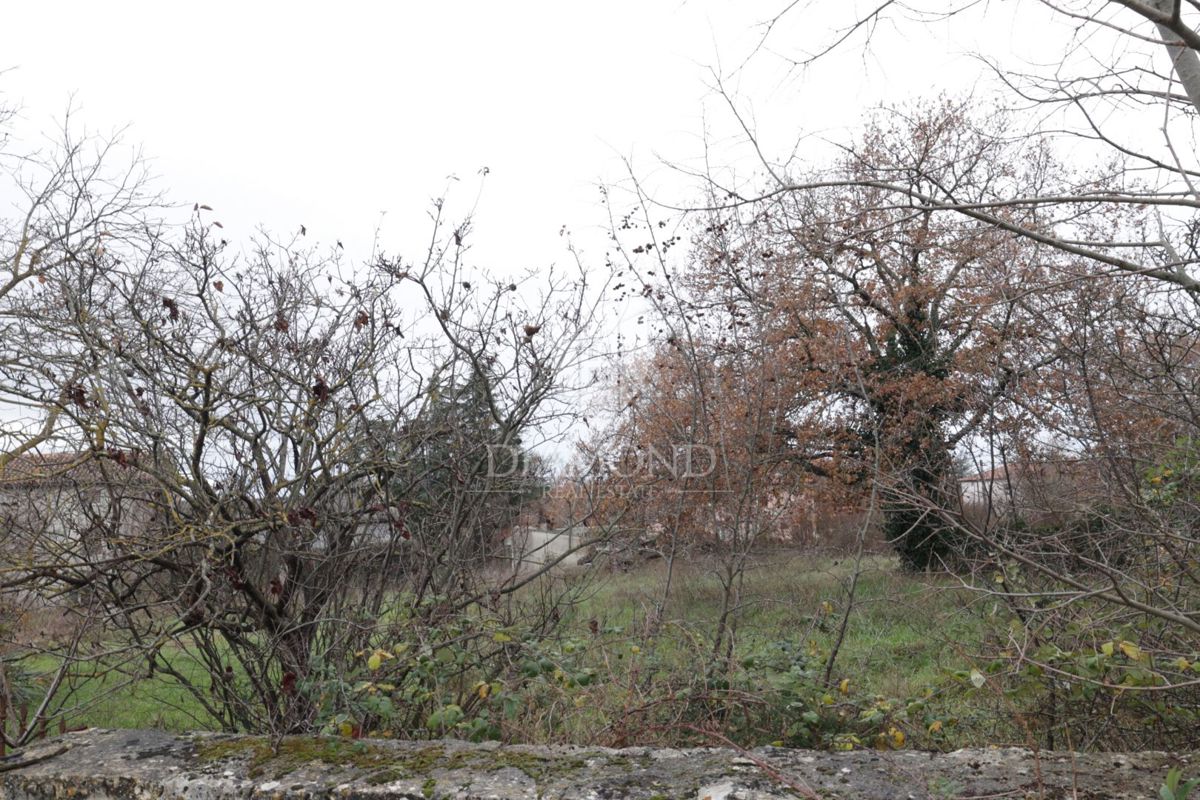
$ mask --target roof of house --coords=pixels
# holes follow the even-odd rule
[[[114,470],[127,471],[131,462],[122,458],[99,458],[90,452],[73,451],[25,452],[13,458],[0,469],[0,486],[46,486],[50,485],[113,482]],[[136,471],[128,471],[131,478]]]

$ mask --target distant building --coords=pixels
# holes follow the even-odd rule
[[[577,566],[584,558],[594,533],[593,529],[584,526],[570,525],[563,528],[548,528],[525,525],[518,525],[508,530],[501,540],[501,551],[515,569],[537,569],[552,564],[559,566]]]
[[[964,507],[979,508],[989,508],[996,510],[1011,508],[1016,494],[1015,490],[1016,470],[1005,466],[963,477],[959,481],[961,499]]]
[[[153,488],[127,456],[95,458],[85,452],[26,453],[11,460],[0,473],[0,559],[12,566],[36,562],[43,556],[52,554],[58,559],[71,555],[94,554],[115,538],[130,540],[145,535],[154,517]]]
[[[1087,511],[1103,500],[1102,484],[1097,475],[1098,467],[1094,461],[1080,459],[1013,463],[959,478],[961,501],[965,512],[978,515],[982,513],[994,518],[1018,516],[1035,523]]]

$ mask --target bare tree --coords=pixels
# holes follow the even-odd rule
[[[69,292],[85,294],[98,289],[88,268],[110,248],[141,243],[151,222],[147,214],[161,202],[148,183],[145,167],[138,154],[123,146],[119,137],[108,140],[76,135],[68,114],[59,140],[31,152],[0,152],[6,180],[5,189],[18,202],[18,217],[5,217],[1,234],[5,269],[0,287],[0,319],[5,347],[0,356],[0,401],[8,407],[0,443],[0,465],[52,437],[56,418],[53,406],[64,398],[54,394],[71,388],[71,366],[62,364],[65,345],[29,323],[42,317],[48,308],[74,302]],[[29,436],[29,424],[41,424],[37,435]]]
[[[1062,42],[1062,50],[1036,65],[1017,65],[980,56],[992,69],[1003,93],[1036,134],[1048,139],[1073,140],[1070,146],[1105,166],[1074,185],[1058,185],[1054,191],[1011,191],[986,203],[936,190],[919,191],[881,179],[880,189],[932,208],[952,211],[1095,263],[1093,274],[1121,273],[1148,276],[1194,294],[1200,286],[1193,274],[1196,258],[1193,229],[1197,203],[1194,125],[1200,97],[1200,39],[1188,17],[1197,10],[1193,3],[1168,0],[1045,0],[1025,5],[1017,21],[1031,28],[1059,21],[1070,38]],[[785,57],[796,67],[804,67],[839,49],[870,45],[881,29],[961,16],[985,26],[997,7],[976,3],[927,4],[887,0],[865,9],[845,7],[845,23],[822,41],[791,42],[798,55]],[[1117,208],[1132,206],[1153,208],[1153,224],[1112,239],[1073,226],[1071,212],[1080,203]],[[763,24],[760,48],[779,41],[799,4],[790,3]],[[1036,211],[1037,226],[1017,222],[1002,210]],[[777,192],[805,188],[780,181]]]
[[[596,306],[584,273],[537,279],[537,287],[481,278],[467,263],[469,218],[449,224],[441,200],[433,208],[430,245],[417,262],[379,254],[366,266],[344,264],[338,249],[323,254],[263,235],[246,253],[234,252],[212,210],[198,203],[182,229],[150,224],[141,185],[128,178],[108,182],[81,145],[50,159],[48,189],[29,192],[32,213],[9,236],[10,284],[2,311],[14,345],[4,365],[4,400],[26,404],[38,425],[11,428],[2,452],[15,512],[5,519],[1,587],[6,601],[58,608],[85,618],[66,643],[40,647],[14,641],[4,656],[11,667],[51,656],[61,683],[84,670],[135,679],[158,674],[185,686],[209,723],[231,730],[294,732],[329,725],[416,735],[487,717],[491,700],[471,683],[516,669],[492,634],[500,627],[547,631],[558,617],[551,602],[532,615],[513,594],[531,579],[493,561],[500,537],[541,485],[523,466],[528,456],[521,440],[549,418],[570,412],[563,394],[580,387]],[[26,741],[40,719],[69,716],[71,704],[47,697],[8,741]],[[430,670],[422,652],[456,652],[444,670]],[[69,503],[42,504],[49,485],[71,498]],[[429,718],[445,705],[457,713]]]
[[[41,150],[14,150],[7,125],[8,114],[0,114],[0,163],[3,167],[5,197],[13,201],[18,212],[0,217],[0,494],[5,503],[0,531],[0,605],[6,613],[0,633],[0,745],[23,743],[41,729],[73,690],[70,681],[87,638],[95,634],[98,618],[86,602],[68,612],[51,597],[35,600],[14,571],[15,563],[32,543],[26,534],[46,519],[48,502],[63,503],[82,515],[82,506],[75,504],[81,493],[98,502],[95,481],[84,480],[85,488],[65,475],[87,458],[79,453],[64,459],[41,459],[39,449],[62,449],[70,411],[82,398],[81,381],[90,368],[78,343],[63,335],[62,324],[87,312],[78,299],[87,296],[90,304],[103,305],[108,299],[93,266],[109,248],[134,250],[144,242],[158,199],[149,186],[142,161],[116,138],[105,140],[77,135],[68,115],[58,141],[47,142]],[[40,504],[23,502],[31,479],[49,487]],[[29,654],[48,654],[37,676],[22,667]],[[119,644],[108,651],[115,655],[124,650]],[[31,639],[28,631],[45,631]]]

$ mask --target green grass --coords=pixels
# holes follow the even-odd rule
[[[180,732],[201,729],[216,729],[217,725],[189,691],[171,676],[157,671],[153,676],[140,675],[132,677],[84,664],[55,696],[54,708],[69,710],[64,719],[66,727],[143,728],[156,728]],[[176,651],[170,656],[172,666],[195,684],[206,688],[209,683],[207,671],[199,661],[187,653]],[[43,657],[25,663],[36,679],[41,674],[43,682],[55,665],[51,659]]]
[[[876,556],[865,559],[844,641],[835,666],[835,673],[859,684],[864,691],[892,696],[911,696],[940,679],[948,669],[957,669],[972,657],[983,632],[983,618],[971,608],[976,598],[953,581],[937,576],[904,574],[893,558]],[[736,616],[735,646],[740,653],[772,641],[812,641],[819,652],[827,654],[848,602],[846,590],[853,566],[849,560],[783,554],[761,555],[746,571]],[[667,574],[663,562],[654,562],[637,571],[617,576],[599,585],[578,610],[578,617],[637,629],[661,597]],[[712,635],[721,606],[723,593],[719,561],[676,565],[664,618],[667,625],[702,639]]]

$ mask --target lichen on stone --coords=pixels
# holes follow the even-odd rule
[[[0,773],[0,800],[58,800],[68,798],[107,800],[283,800],[320,797],[359,800],[694,800],[699,798],[773,800],[803,796],[873,800],[897,797],[926,797],[952,789],[952,796],[1155,798],[1168,769],[1179,766],[1189,776],[1200,773],[1191,754],[1138,753],[1125,755],[1038,753],[1012,747],[945,754],[859,751],[831,753],[765,748],[749,754],[716,748],[675,750],[479,745],[453,741],[411,742],[315,737],[261,737],[201,734],[185,737],[158,731],[114,731],[92,730],[29,746],[30,765]]]

